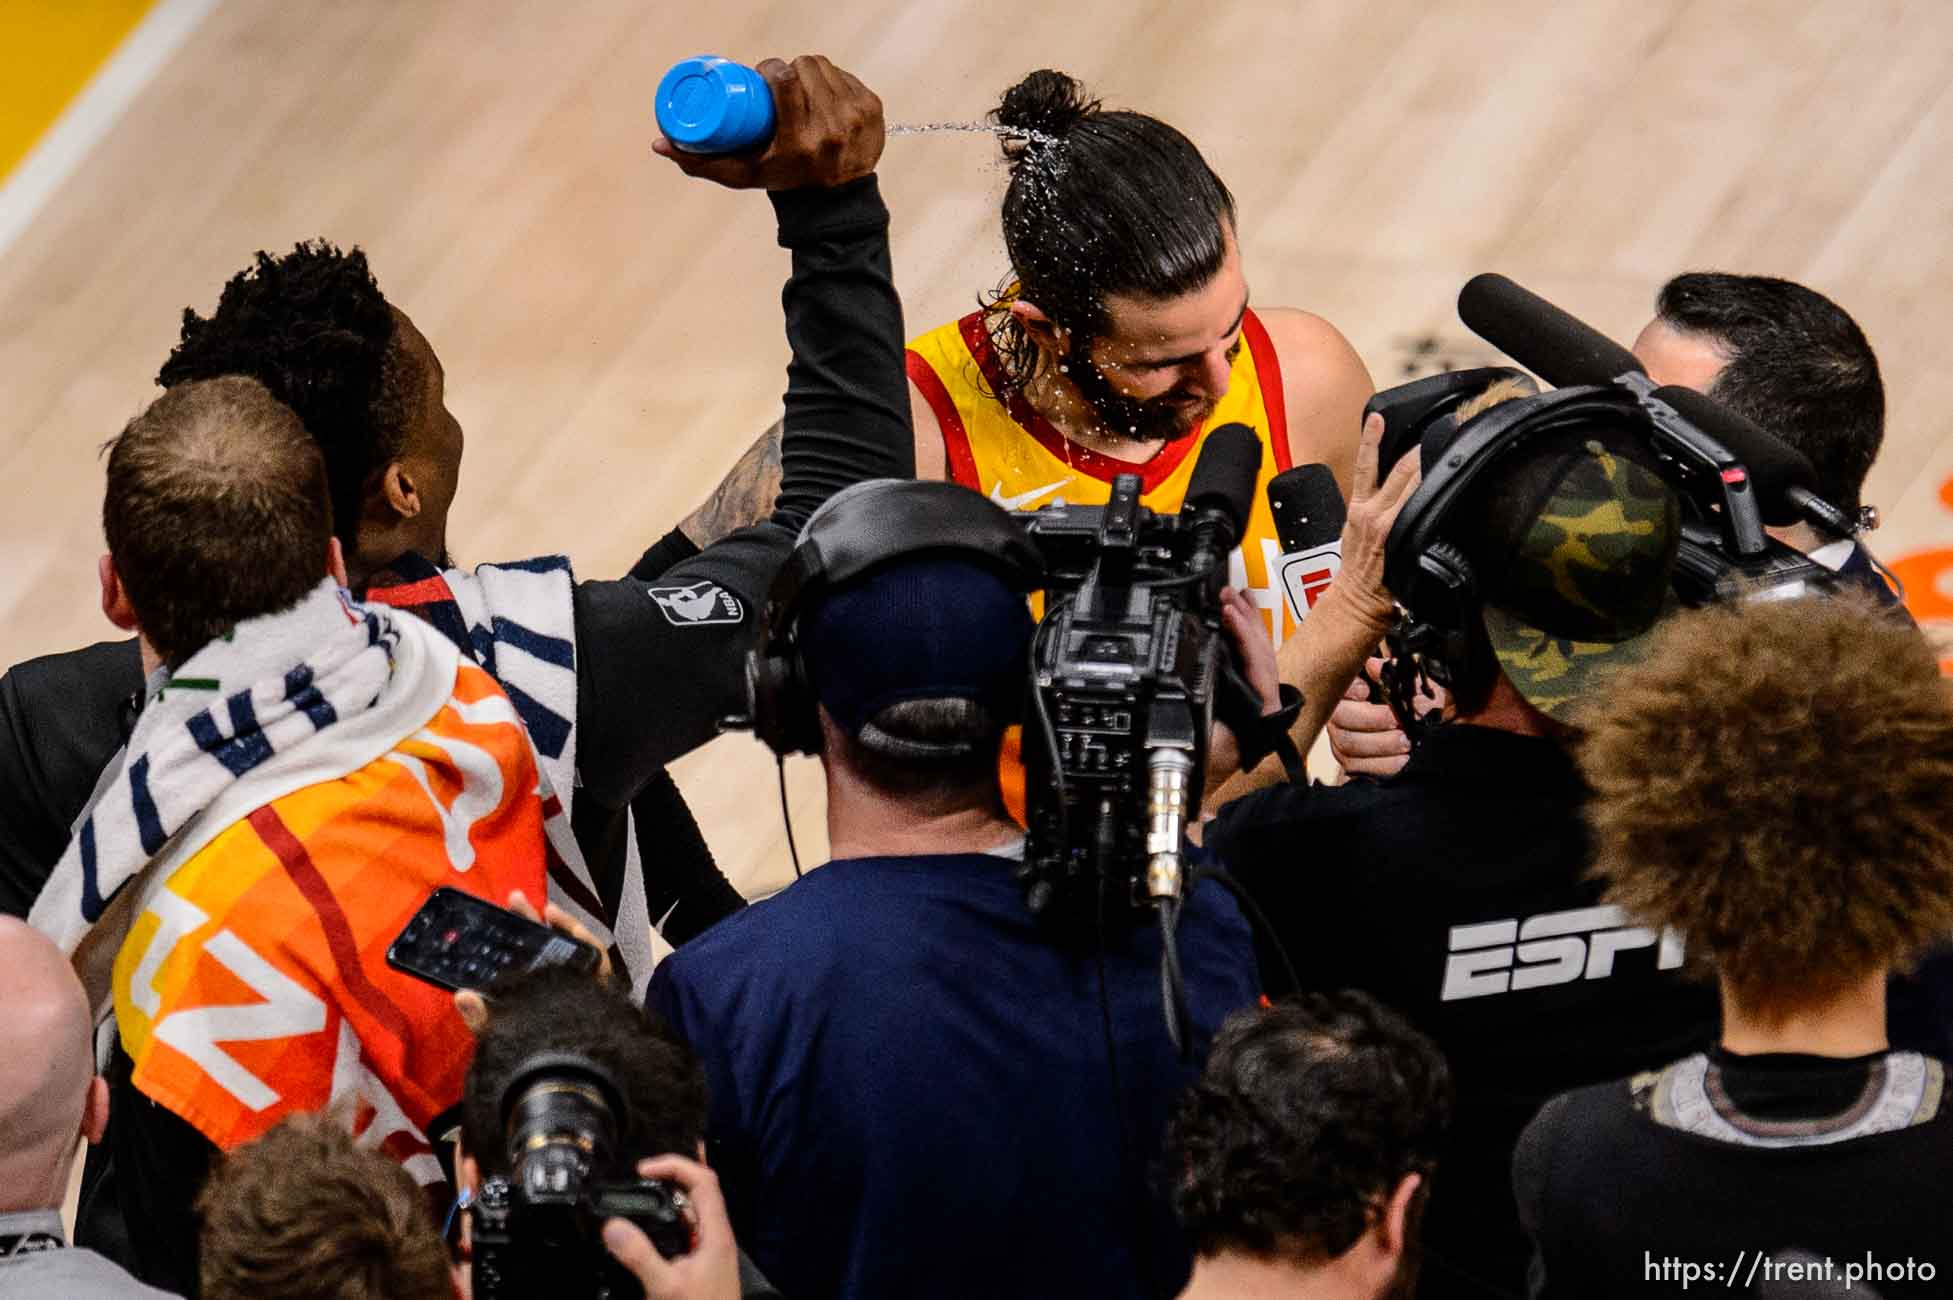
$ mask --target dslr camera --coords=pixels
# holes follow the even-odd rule
[[[619,1117],[625,1113],[621,1089],[596,1062],[569,1052],[538,1053],[516,1071],[500,1102],[509,1174],[484,1178],[472,1205],[472,1283],[476,1300],[533,1300],[541,1295],[573,1300],[635,1300],[643,1294],[639,1283],[610,1256],[601,1239],[601,1225],[612,1216],[633,1221],[667,1259],[690,1251],[694,1239],[683,1191],[668,1182],[627,1177],[635,1154],[619,1150]]]

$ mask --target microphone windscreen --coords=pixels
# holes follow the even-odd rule
[[[1183,502],[1183,512],[1209,508],[1223,512],[1233,524],[1229,545],[1241,537],[1252,509],[1254,489],[1262,455],[1260,441],[1251,427],[1237,422],[1220,426],[1204,436]]]
[[[1282,549],[1286,553],[1305,551],[1339,540],[1347,519],[1347,506],[1331,470],[1324,464],[1315,463],[1296,466],[1278,474],[1269,482],[1266,493]]]
[[[1803,513],[1787,497],[1788,489],[1799,488],[1815,493],[1818,479],[1810,461],[1795,448],[1709,397],[1691,389],[1671,385],[1655,389],[1650,396],[1673,407],[1680,416],[1723,445],[1747,469],[1763,523],[1772,526],[1788,526],[1802,521]]]
[[[1301,623],[1341,569],[1340,542],[1347,515],[1347,506],[1330,468],[1318,462],[1294,467],[1271,478],[1266,493],[1283,553],[1275,563],[1275,576],[1296,622]]]
[[[1633,354],[1585,323],[1501,275],[1486,272],[1473,278],[1461,290],[1458,301],[1459,318],[1474,332],[1555,386],[1609,384],[1622,375],[1644,371]]]

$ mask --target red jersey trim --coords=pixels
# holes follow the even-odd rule
[[[1080,446],[1067,439],[1026,401],[1021,392],[1008,386],[980,311],[962,318],[957,326],[982,376],[993,393],[1008,394],[1004,403],[1013,420],[1060,462],[1108,484],[1120,473],[1138,473],[1142,479],[1141,493],[1149,493],[1168,479],[1200,442],[1206,431],[1205,424],[1191,436],[1166,444],[1149,460],[1141,464],[1119,460]]]
[[[966,429],[959,412],[936,371],[919,353],[911,349],[906,351],[905,363],[908,376],[936,415],[944,446],[946,463],[953,481],[980,492],[982,488]]]
[[[395,608],[411,608],[415,606],[449,602],[455,599],[451,590],[443,578],[437,576],[408,583],[369,588],[361,599]]]
[[[1263,325],[1253,312],[1249,310],[1243,317],[1243,334],[1255,365],[1264,408],[1268,414],[1270,427],[1268,433],[1278,473],[1291,467],[1292,455],[1286,422],[1285,393],[1279,357]]]

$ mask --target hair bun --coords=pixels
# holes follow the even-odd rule
[[[1031,73],[1006,91],[999,105],[990,115],[997,126],[1010,130],[1061,139],[1081,121],[1099,111],[1102,102],[1089,96],[1082,82],[1064,73],[1047,68]],[[1006,136],[1003,141],[1004,155],[1015,162],[1029,145],[1043,143],[1035,138],[1013,138]]]

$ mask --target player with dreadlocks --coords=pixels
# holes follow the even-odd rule
[[[447,530],[464,448],[463,430],[445,404],[445,370],[423,333],[381,293],[364,253],[316,240],[277,257],[264,252],[228,282],[209,317],[185,309],[181,339],[157,375],[163,388],[226,374],[250,374],[296,411],[325,454],[334,521],[354,588],[367,599],[414,609],[501,674],[544,755],[574,761],[574,817],[582,845],[612,908],[619,906],[623,877],[641,874],[645,913],[673,944],[682,942],[742,904],[718,870],[684,800],[667,773],[626,756],[642,713],[576,709],[576,693],[600,691],[603,673],[630,674],[622,653],[642,644],[633,627],[688,657],[694,648],[642,588],[573,583],[561,557],[459,573],[450,558]],[[682,529],[675,529],[632,568],[632,579],[650,583],[701,551]],[[683,602],[701,576],[686,569],[657,590]],[[521,591],[548,588],[540,608]],[[656,862],[656,872],[641,873],[640,861]],[[558,671],[544,675],[535,658]]]

